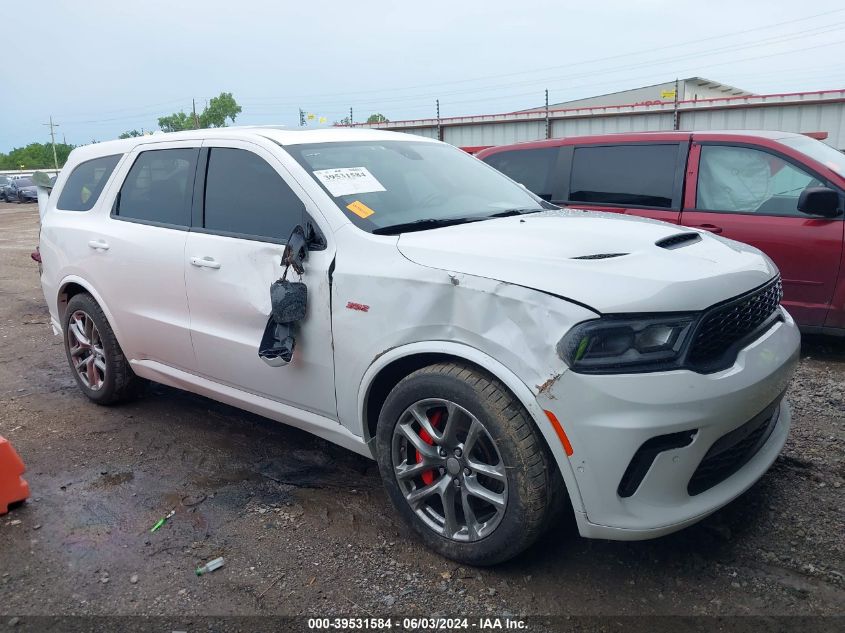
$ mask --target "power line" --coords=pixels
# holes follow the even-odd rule
[[[652,47],[609,56],[585,60],[559,65],[538,68],[528,71],[518,71],[510,73],[490,75],[418,85],[393,88],[391,92],[424,88],[438,88],[444,86],[491,79],[497,79],[566,68],[630,57],[634,55],[649,53],[681,47],[686,47],[693,44],[727,38],[805,21],[845,11],[845,9],[836,9],[804,17],[771,24],[698,39],[685,41],[660,47]],[[339,96],[347,96],[357,94],[369,94],[383,92],[383,88],[358,91],[351,91],[306,95],[296,95],[297,99]],[[265,98],[269,101],[274,98]]]
[[[533,79],[519,82],[500,83],[488,86],[468,88],[445,92],[427,93],[352,101],[356,106],[392,103],[398,103],[429,99],[435,96],[440,97],[497,90],[505,87],[509,88],[535,85],[542,86],[554,81],[570,81],[574,79],[604,75],[656,65],[699,58],[706,58],[729,52],[734,52],[766,45],[777,44],[804,38],[808,35],[818,35],[842,30],[845,26],[845,21],[837,23],[821,26],[752,42],[739,43],[719,48],[693,52],[670,58],[659,58],[566,75]],[[287,102],[261,103],[264,106],[281,107],[292,104]],[[337,105],[343,102],[324,101],[319,103],[325,106]],[[249,105],[249,100],[245,100],[243,105]],[[730,63],[737,61],[732,59]]]
[[[807,21],[845,11],[845,9],[836,9],[802,17],[713,36],[619,54],[564,64],[508,73],[482,76],[395,88],[391,90],[391,94],[404,91],[422,88],[432,88],[476,82],[488,79],[497,79],[541,73],[549,71],[581,66],[677,48],[771,29],[783,26]],[[77,120],[65,118],[66,123],[81,124],[94,124],[125,120],[135,120],[159,114],[159,110],[151,111],[145,109],[177,103],[187,103],[189,97],[160,103],[101,112],[101,114],[117,113],[135,110],[138,113],[114,117],[85,120]],[[337,96],[346,97],[342,103],[349,104],[348,96],[381,93],[385,92],[383,88],[366,90],[290,96],[297,100]],[[604,74],[620,69],[611,67],[610,69],[600,69],[567,77],[559,77],[551,79],[541,77],[518,85],[547,84],[551,81],[576,78],[587,75]],[[275,101],[275,97],[242,100],[242,105],[248,105],[285,106],[297,105],[293,103]],[[382,99],[371,97],[379,103],[408,101],[433,97],[429,94],[411,95]],[[497,84],[492,86],[471,88],[447,93],[440,92],[438,96],[447,96],[466,92],[495,90],[503,85]],[[799,31],[765,38],[764,42],[782,37],[798,35],[805,31]],[[811,28],[810,31],[831,27],[830,24]],[[713,54],[712,50],[694,54],[697,56]],[[755,44],[739,46],[745,49]],[[655,63],[646,61],[639,64]],[[364,103],[362,99],[356,103]],[[678,61],[676,56],[672,61]]]

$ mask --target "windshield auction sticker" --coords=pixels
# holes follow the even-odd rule
[[[334,197],[338,197],[348,195],[387,191],[366,167],[346,167],[333,169],[316,170],[313,173]]]
[[[358,200],[355,201],[347,205],[347,209],[364,219],[375,213],[375,211],[369,207]]]

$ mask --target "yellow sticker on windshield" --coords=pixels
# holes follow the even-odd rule
[[[373,210],[363,203],[357,200],[347,205],[347,209],[362,218],[366,218],[375,213]]]

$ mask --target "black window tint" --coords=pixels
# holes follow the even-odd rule
[[[487,157],[483,160],[512,179],[524,185],[528,190],[549,201],[552,196],[551,185],[549,181],[549,174],[555,163],[559,152],[559,147],[517,150],[500,152]]]
[[[56,207],[63,210],[78,211],[87,211],[93,208],[110,176],[122,155],[111,155],[87,161],[78,165],[69,176],[62,190]]]
[[[205,196],[204,227],[208,230],[286,242],[294,226],[303,221],[304,205],[273,168],[259,156],[249,151],[230,148],[212,148],[209,155]]]
[[[197,158],[199,150],[195,148],[144,151],[140,154],[131,168],[121,189],[116,207],[116,214],[123,218],[180,226],[189,226],[193,187]]]
[[[593,147],[579,147],[574,150],[569,199],[573,202],[601,203],[671,208],[678,150],[678,144],[657,145],[628,145]]]

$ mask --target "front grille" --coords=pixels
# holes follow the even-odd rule
[[[687,492],[692,496],[702,493],[722,482],[742,468],[760,449],[768,439],[777,423],[780,412],[781,395],[777,400],[748,422],[718,439],[704,457],[688,483]]]
[[[763,286],[746,294],[712,308],[703,315],[695,331],[687,359],[688,364],[698,371],[709,372],[718,370],[730,365],[737,347],[768,323],[773,323],[777,318],[777,310],[783,295],[781,279],[777,277]]]

